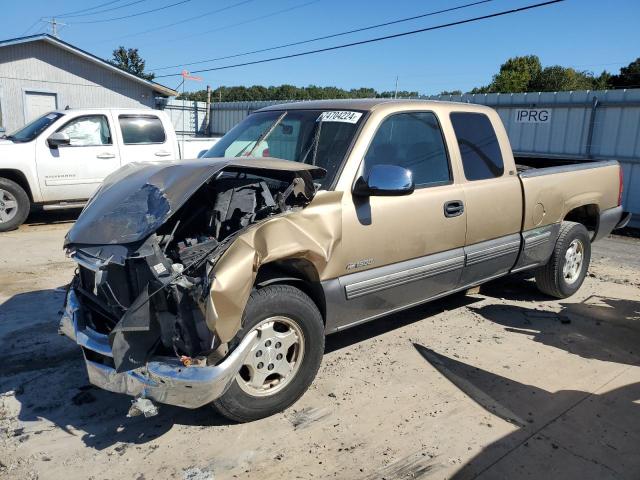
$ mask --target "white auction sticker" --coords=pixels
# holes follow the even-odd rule
[[[316,121],[329,122],[340,122],[356,124],[363,114],[360,112],[344,111],[326,111],[321,114]]]

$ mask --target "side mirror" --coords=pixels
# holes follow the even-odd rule
[[[356,180],[353,190],[353,194],[357,196],[398,196],[411,194],[415,188],[411,171],[400,166],[384,164],[379,164],[371,167],[367,173]]]
[[[56,132],[51,135],[47,140],[48,146],[53,149],[57,149],[59,146],[70,145],[70,139],[68,135],[64,133],[60,132]]]

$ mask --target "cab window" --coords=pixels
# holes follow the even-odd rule
[[[401,166],[411,171],[416,188],[434,186],[451,183],[451,172],[446,149],[441,130],[436,116],[430,112],[405,112],[392,115],[384,120],[375,135],[365,157],[364,164],[365,172],[374,165],[381,164],[387,164]]]
[[[107,119],[104,115],[87,115],[74,118],[57,131],[65,134],[70,138],[70,145],[78,147],[89,146],[112,145],[112,138]]]
[[[155,144],[164,143],[166,139],[165,131],[160,118],[152,115],[120,115],[118,118],[123,138],[124,145]]]
[[[457,112],[450,115],[460,151],[464,172],[466,179],[471,181],[488,179],[502,176],[504,172],[504,166],[500,148],[494,129],[489,118],[485,114],[466,112]]]

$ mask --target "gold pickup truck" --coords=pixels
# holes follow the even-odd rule
[[[622,170],[616,161],[579,163],[533,158],[515,160],[503,125],[495,110],[477,105],[424,101],[348,100],[302,102],[268,107],[249,115],[197,161],[128,164],[105,180],[67,235],[64,246],[79,267],[68,293],[60,330],[81,345],[90,381],[101,388],[134,396],[135,412],[153,413],[153,401],[192,408],[210,404],[234,421],[250,421],[283,410],[296,401],[312,383],[323,356],[325,335],[523,270],[532,269],[541,292],[560,299],[575,294],[586,276],[592,243],[629,221],[621,206]]]

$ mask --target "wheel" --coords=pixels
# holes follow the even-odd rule
[[[589,266],[591,253],[591,244],[588,231],[582,224],[571,222],[562,222],[558,239],[548,263],[537,270],[535,276],[537,287],[543,293],[559,298],[566,298],[572,295],[579,289],[583,282]]]
[[[28,196],[24,189],[16,183],[8,179],[0,178],[0,232],[12,230],[17,228],[24,222],[28,215],[30,210],[30,201]]]
[[[223,416],[242,423],[266,417],[286,409],[301,397],[313,381],[320,365],[324,350],[324,329],[322,317],[316,305],[305,293],[289,285],[272,285],[252,292],[243,315],[243,326],[236,338],[238,342],[252,331],[258,331],[258,342],[250,352],[238,374],[227,391],[212,403]]]

